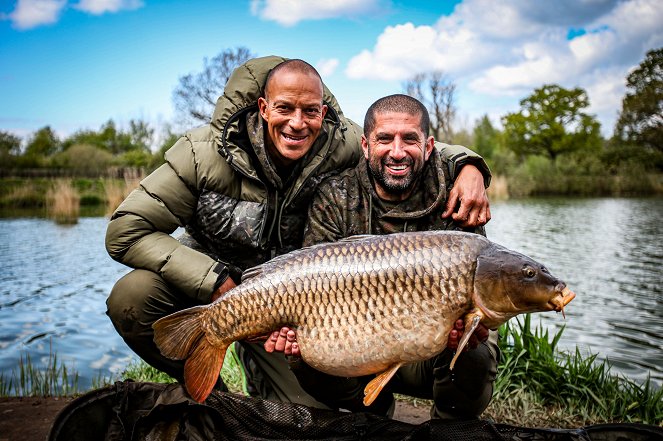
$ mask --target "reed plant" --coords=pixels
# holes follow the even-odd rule
[[[495,388],[493,402],[504,402],[507,406],[516,407],[527,395],[527,403],[552,409],[562,410],[575,424],[580,420],[586,422],[637,422],[655,424],[663,423],[663,389],[657,388],[648,379],[643,385],[610,373],[610,365],[608,361],[597,362],[597,355],[583,356],[577,348],[573,353],[558,351],[557,346],[563,332],[563,328],[552,335],[540,325],[533,330],[530,317],[529,313],[521,319],[517,318],[500,327],[500,342],[501,356]]]
[[[33,363],[29,354],[21,355],[17,369],[12,371],[11,375],[7,377],[0,375],[0,396],[46,397],[54,396],[58,397],[65,396],[70,396],[78,393],[78,373],[72,369],[68,369],[66,365],[58,360],[57,355],[51,352],[45,366],[40,368]]]
[[[141,174],[134,173],[132,174],[128,174],[125,177],[123,182],[121,181],[109,179],[104,180],[104,188],[106,204],[106,216],[111,216],[112,214],[122,202],[134,189],[138,187],[142,178]]]
[[[509,193],[508,180],[506,176],[502,175],[494,175],[491,180],[491,183],[489,187],[486,191],[488,196],[491,201],[498,200],[505,200],[509,198]]]
[[[104,182],[104,188],[106,204],[106,216],[110,216],[116,209],[124,199],[126,196],[126,192],[125,185],[119,181],[110,179],[106,179]]]
[[[60,224],[74,224],[78,222],[80,207],[80,196],[77,191],[73,186],[70,181],[64,180],[57,180],[52,188],[48,190],[46,199],[47,203],[47,211],[50,217]]]

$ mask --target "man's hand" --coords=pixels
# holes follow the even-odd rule
[[[475,349],[481,342],[485,342],[488,338],[489,334],[489,330],[483,324],[479,323],[479,324],[473,333],[464,349],[464,351],[471,349]],[[455,323],[454,327],[450,332],[447,344],[447,348],[451,349],[455,351],[458,347],[458,345],[464,334],[464,322],[462,319],[458,319]]]
[[[211,298],[211,302],[215,301],[228,291],[236,286],[236,285],[232,278],[228,277],[212,294]]]
[[[300,352],[298,344],[296,340],[296,331],[287,327],[282,327],[279,331],[275,331],[271,333],[263,345],[267,353],[276,352],[283,352],[284,354],[298,357],[300,356]]]
[[[463,227],[476,227],[484,225],[491,219],[489,204],[485,189],[483,176],[476,166],[469,164],[463,166],[450,192],[445,211],[442,215],[443,218],[451,217]],[[460,206],[458,212],[454,212],[459,202]]]

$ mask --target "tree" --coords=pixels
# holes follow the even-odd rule
[[[239,47],[234,50],[230,49],[225,50],[210,60],[205,58],[202,72],[186,75],[179,78],[179,83],[174,91],[173,98],[176,109],[182,119],[196,123],[205,123],[209,122],[217,100],[224,90],[225,85],[234,69],[254,56],[246,47]]]
[[[152,143],[154,133],[154,129],[150,127],[148,123],[144,121],[131,119],[130,122],[130,129],[129,134],[131,145],[135,148],[146,152],[150,152],[150,146]]]
[[[456,115],[455,98],[455,93],[456,87],[442,71],[435,71],[427,73],[419,74],[408,80],[405,84],[406,93],[422,102],[429,110],[431,134],[436,140],[444,142],[451,142],[453,135],[452,125]]]
[[[600,124],[594,117],[581,111],[590,105],[586,92],[579,88],[568,90],[556,85],[546,85],[541,88],[535,89],[534,93],[520,102],[521,110],[517,113],[510,113],[503,117],[504,133],[507,147],[519,155],[537,154],[547,156],[553,160],[560,154],[581,150],[597,150],[601,147]]]
[[[0,131],[0,155],[7,156],[11,155],[14,156],[20,154],[21,139],[18,137],[8,132]]]
[[[53,155],[59,151],[61,147],[61,143],[57,136],[49,126],[45,126],[35,132],[27,144],[25,155],[31,157],[48,157]]]
[[[627,91],[622,103],[622,109],[615,128],[615,138],[663,152],[663,47],[648,52],[644,60],[627,78]]]
[[[499,133],[493,126],[487,114],[485,115],[478,120],[477,120],[473,131],[474,137],[474,142],[471,147],[484,158],[491,158],[498,145],[498,139]]]
[[[8,132],[0,131],[0,167],[5,167],[9,168],[14,165],[16,157],[20,155],[21,139],[18,137]]]

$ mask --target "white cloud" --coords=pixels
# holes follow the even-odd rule
[[[335,58],[331,59],[323,59],[319,60],[316,64],[316,69],[323,78],[328,77],[334,74],[339,64],[339,60]]]
[[[75,8],[94,15],[100,15],[107,12],[113,13],[122,10],[131,10],[140,8],[144,5],[142,0],[80,0],[78,4],[75,5]]]
[[[18,0],[15,9],[8,16],[15,28],[22,30],[30,29],[41,25],[45,25],[55,23],[59,18],[60,13],[66,4],[66,0]]]
[[[326,0],[251,0],[251,12],[266,20],[272,20],[284,26],[292,26],[303,20],[308,20],[325,19],[343,17],[355,17],[380,10],[380,0],[336,0],[332,1]]]
[[[663,11],[658,0],[561,0],[553,3],[522,0],[466,0],[456,6],[452,14],[442,17],[432,26],[417,26],[407,23],[385,28],[372,49],[364,49],[351,59],[345,71],[349,77],[359,79],[404,80],[417,73],[438,69],[445,71],[462,87],[475,95],[483,95],[485,100],[502,96],[520,99],[545,84],[555,83],[567,88],[582,87],[588,92],[591,105],[589,111],[597,114],[604,125],[612,125],[624,92],[624,79],[628,72],[642,60],[647,50],[663,45]],[[580,31],[578,37],[568,40],[569,31]]]
[[[10,20],[15,28],[21,30],[27,30],[43,25],[54,24],[59,20],[61,13],[67,5],[67,0],[18,0],[15,8],[12,12],[1,18]],[[122,10],[128,10],[137,9],[143,6],[143,0],[81,0],[72,7],[74,8],[93,15],[99,15],[108,12],[113,13]]]

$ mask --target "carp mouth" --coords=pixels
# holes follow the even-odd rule
[[[559,312],[562,312],[563,317],[565,318],[564,307],[573,300],[577,295],[567,287],[565,286],[561,292],[559,292],[548,302],[552,310]]]

